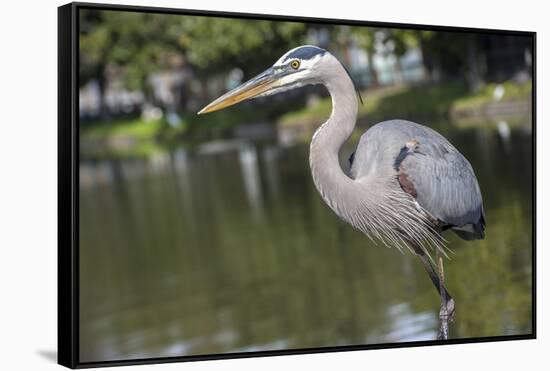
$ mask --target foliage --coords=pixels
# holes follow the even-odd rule
[[[393,52],[398,56],[403,56],[407,50],[414,48],[421,47],[423,43],[431,39],[435,35],[434,31],[421,30],[405,29],[399,29],[396,28],[392,29],[388,29],[386,32],[384,41],[393,43]]]
[[[306,28],[304,23],[245,20],[222,18],[172,15],[136,12],[83,10],[81,17],[80,50],[81,54],[81,85],[93,77],[98,77],[105,73],[108,66],[119,67],[124,87],[131,89],[147,89],[146,78],[150,73],[171,67],[174,55],[184,56],[195,67],[197,72],[201,75],[226,71],[239,66],[249,72],[251,64],[258,65],[267,64],[268,59],[271,63],[274,54],[281,53],[303,40]]]
[[[182,17],[179,21],[181,26],[178,41],[180,46],[185,50],[190,62],[203,74],[230,70],[238,66],[248,72],[255,66],[266,66],[273,63],[273,56],[280,54],[304,40],[306,27],[304,23],[229,19],[225,18],[199,17]]]
[[[399,118],[407,119],[445,116],[455,100],[468,94],[466,87],[459,85],[452,84],[448,85],[427,85],[412,87],[400,87],[363,92],[364,104],[360,106],[358,115],[360,122],[366,119],[370,122]],[[292,125],[307,122],[320,122],[329,116],[331,108],[330,98],[324,98],[316,106],[296,111],[283,115],[280,121],[282,125]],[[422,95],[422,99],[417,98]]]
[[[153,139],[156,135],[166,124],[161,120],[146,121],[138,118],[133,119],[125,119],[108,122],[101,122],[89,124],[81,129],[81,136],[86,139],[92,140],[96,139],[115,138],[123,136],[130,136],[137,140],[144,140]]]
[[[438,85],[425,85],[410,87],[405,89],[401,92],[384,97],[380,99],[373,113],[373,120],[380,120],[397,118],[410,119],[421,119],[431,117],[446,117],[452,105],[455,100],[468,95],[468,90],[465,85],[457,84],[440,84]]]
[[[112,72],[122,74],[124,86],[130,89],[146,90],[146,77],[151,73],[169,67],[170,57],[181,50],[175,39],[179,33],[177,25],[179,17],[172,15],[161,15],[149,13],[114,11],[82,11],[81,16],[80,51],[81,69],[81,84],[85,84],[90,77],[104,77],[108,66],[114,67]],[[90,74],[91,70],[95,74]]]

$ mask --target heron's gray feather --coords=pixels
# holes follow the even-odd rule
[[[458,150],[441,135],[430,128],[409,121],[393,120],[380,123],[372,127],[362,136],[356,151],[352,175],[356,180],[376,172],[388,176],[395,172],[402,171],[414,186],[417,203],[435,219],[460,231],[459,235],[464,238],[469,233],[479,238],[483,237],[484,218],[481,192],[471,165]],[[405,145],[412,141],[416,141],[415,149],[411,150]]]

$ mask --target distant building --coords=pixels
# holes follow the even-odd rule
[[[183,88],[191,79],[192,73],[187,69],[175,69],[154,73],[149,78],[149,83],[152,89],[153,104],[161,106],[176,109],[182,102],[184,97],[182,96]],[[136,113],[140,113],[142,108],[145,103],[145,97],[143,91],[131,91],[126,89],[121,86],[120,82],[115,79],[109,83],[105,91],[103,101],[106,109],[110,115],[122,115]],[[86,119],[90,119],[97,118],[101,113],[101,96],[98,81],[92,80],[80,88],[79,95],[80,117]]]

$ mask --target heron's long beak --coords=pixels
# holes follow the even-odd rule
[[[253,98],[278,86],[279,78],[272,67],[267,70],[227,93],[212,102],[197,113],[199,114],[203,114],[223,109],[248,99]]]

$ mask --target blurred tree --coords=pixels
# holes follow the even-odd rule
[[[468,85],[471,89],[476,89],[484,83],[483,69],[484,59],[483,54],[486,52],[479,50],[479,35],[472,33],[444,32],[433,32],[428,39],[424,40],[425,50],[429,50],[425,57],[432,68],[431,71],[433,76],[444,81],[466,81]]]
[[[430,51],[429,44],[430,40],[434,37],[435,33],[434,31],[422,30],[411,30],[416,37],[418,44],[422,57],[422,61],[424,68],[426,78],[433,80],[434,78],[434,68],[433,59],[432,55]]]
[[[374,28],[366,27],[352,27],[352,33],[355,39],[360,47],[364,48],[367,54],[370,77],[370,84],[375,87],[379,85],[379,80],[377,71],[374,67],[374,55],[376,52],[376,33],[378,29]]]
[[[273,62],[273,56],[281,54],[305,40],[307,25],[299,22],[281,22],[246,20],[221,18],[114,11],[99,11],[85,10],[81,12],[80,27],[80,85],[86,84],[91,79],[96,79],[99,85],[102,103],[107,81],[116,76],[126,89],[144,91],[147,100],[151,100],[150,89],[147,78],[153,72],[169,68],[170,57],[176,54],[183,55],[194,68],[195,73],[204,83],[211,77],[238,67],[247,73],[253,73]]]
[[[391,44],[391,51],[397,58],[394,73],[397,77],[397,81],[402,81],[402,68],[400,60],[410,49],[418,49],[421,51],[425,77],[426,76],[431,76],[432,68],[429,62],[429,58],[424,47],[425,42],[431,38],[433,34],[433,31],[426,31],[410,29],[401,29],[393,28],[383,30],[383,43],[387,45]]]
[[[97,79],[100,88],[102,117],[106,112],[104,106],[104,94],[108,77],[119,77],[124,87],[133,90],[142,90],[149,99],[150,90],[146,79],[151,73],[166,68],[171,56],[175,53],[181,53],[181,49],[177,41],[179,16],[117,11],[100,11],[82,10],[80,21],[80,85],[86,84],[92,78]],[[110,74],[116,76],[106,76]]]
[[[441,32],[407,29],[389,29],[384,31],[385,37],[385,43],[390,43],[393,47],[392,51],[398,57],[402,57],[409,49],[420,48],[425,71],[428,76],[432,81],[445,80],[466,80],[472,89],[476,89],[483,84],[483,54],[479,49],[478,34],[450,32]]]
[[[378,71],[374,67],[374,55],[378,53],[388,55],[393,54],[397,58],[394,67],[394,81],[398,82],[402,82],[402,69],[399,58],[403,57],[408,50],[416,48],[422,48],[422,43],[424,39],[428,39],[431,35],[431,31],[422,31],[406,29],[391,29],[363,27],[352,27],[353,36],[359,46],[366,49],[372,86],[379,85]]]
[[[80,12],[79,61],[79,82],[81,86],[86,85],[91,79],[96,79],[99,85],[100,97],[100,115],[105,116],[104,100],[103,98],[106,85],[105,72],[107,61],[106,55],[111,43],[110,36],[110,32],[107,27],[100,27],[101,19],[100,13],[83,10]]]
[[[307,28],[306,24],[295,22],[282,22],[247,20],[206,17],[180,17],[181,31],[178,38],[179,45],[187,51],[187,56],[198,72],[203,76],[214,73],[226,72],[234,68],[241,68],[247,73],[253,73],[257,72],[273,62],[273,58],[302,43],[305,39]]]
[[[417,48],[421,51],[425,74],[431,81],[467,81],[470,87],[475,88],[482,84],[484,80],[489,79],[488,62],[500,80],[507,79],[530,53],[529,39],[511,42],[512,36],[505,39],[499,36],[493,40],[491,35],[458,32],[366,27],[332,26],[294,22],[237,19],[202,16],[189,16],[136,12],[97,10],[81,10],[80,15],[80,84],[83,85],[93,79],[97,81],[100,93],[100,111],[103,118],[106,114],[104,94],[108,84],[119,83],[125,89],[142,91],[147,101],[153,100],[149,77],[152,73],[173,68],[173,61],[177,60],[191,67],[195,79],[199,80],[204,100],[211,92],[207,88],[209,82],[218,83],[219,89],[226,89],[221,83],[226,79],[228,72],[236,68],[241,69],[243,80],[259,72],[288,50],[311,40],[339,54],[345,65],[349,65],[351,46],[356,45],[365,49],[367,54],[371,85],[378,85],[380,79],[374,65],[374,56],[378,53],[394,54],[397,59],[393,72],[394,80],[399,82],[401,74],[400,58],[409,50]],[[182,104],[184,93],[182,89],[177,96],[175,105]],[[186,88],[196,94],[196,84],[186,84]],[[513,61],[499,69],[508,60]]]

